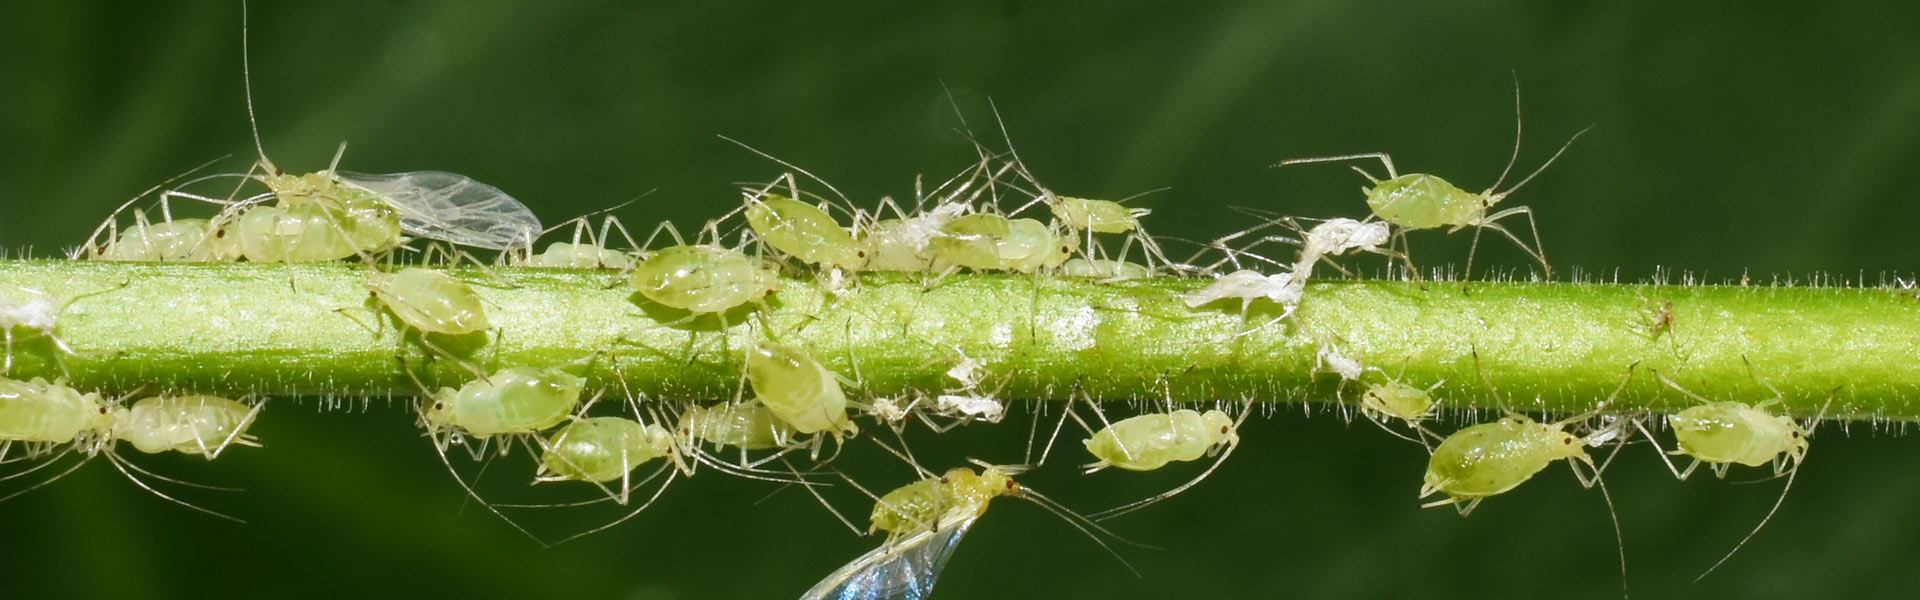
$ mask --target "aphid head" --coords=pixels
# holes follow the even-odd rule
[[[1237,442],[1236,422],[1223,411],[1218,409],[1208,411],[1200,415],[1209,432],[1216,433],[1220,436],[1216,444]]]
[[[436,394],[421,397],[419,407],[423,420],[431,426],[436,425],[443,425],[449,422],[453,401],[458,391],[452,388],[441,388]]]

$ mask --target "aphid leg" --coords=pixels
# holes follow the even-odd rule
[[[1388,179],[1393,179],[1399,176],[1389,155],[1385,153],[1362,153],[1357,154],[1334,156],[1291,159],[1272,164],[1269,168],[1279,168],[1292,165],[1313,163],[1334,162],[1363,159],[1379,159],[1387,169]],[[1382,181],[1356,166],[1352,168],[1374,183]]]
[[[507,523],[513,528],[534,541],[545,546],[546,542],[516,522],[501,511],[496,506],[479,495],[451,464],[443,444],[435,443],[436,455],[450,474],[470,498]]]
[[[213,460],[228,447],[236,443],[250,447],[262,447],[256,438],[250,435],[243,434],[253,423],[266,403],[264,399],[255,403],[249,411],[232,429],[225,438],[210,448],[205,443],[205,437],[199,434],[198,423],[195,423],[195,440],[203,456],[209,461]]]
[[[875,530],[871,529],[863,531],[833,506],[827,499],[811,486],[802,486],[825,509],[857,536],[864,536],[869,535]],[[838,476],[863,494],[873,499],[877,502],[884,502],[881,498],[835,467],[828,467]],[[784,457],[780,459],[791,470],[797,474],[798,470]]]
[[[103,453],[110,464],[131,482],[157,497],[206,514],[244,524],[244,520],[192,504],[161,492],[138,477],[125,461],[116,454],[112,448],[106,448]]]
[[[1492,229],[1505,235],[1524,251],[1541,264],[1545,278],[1552,279],[1552,269],[1545,258],[1534,218],[1529,207],[1521,206],[1507,209],[1484,217],[1476,222],[1457,226],[1449,230],[1450,233],[1466,226],[1474,226],[1475,230],[1465,271],[1462,276],[1463,290],[1471,283],[1471,270],[1474,260],[1480,235],[1483,230]],[[1504,226],[1498,225],[1496,221],[1519,214],[1525,214],[1534,237],[1534,246],[1530,247]]]
[[[1690,465],[1684,470],[1677,468],[1668,455],[1684,455],[1685,453],[1677,449],[1673,451],[1666,451],[1659,443],[1656,436],[1637,420],[1633,423],[1655,448],[1657,454],[1664,464],[1678,480],[1686,481],[1702,461],[1693,459]]]

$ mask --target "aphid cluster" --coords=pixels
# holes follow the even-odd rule
[[[910,463],[922,476],[875,498],[866,533],[887,532],[883,544],[823,579],[804,598],[920,597],[929,593],[958,541],[999,496],[1032,500],[1089,533],[1105,530],[1012,480],[1029,465],[958,467],[937,475],[918,464],[906,439],[916,420],[936,435],[966,424],[1000,424],[1009,414],[1005,390],[1021,383],[1017,366],[1002,357],[961,348],[921,367],[944,385],[884,395],[865,388],[854,358],[807,342],[797,331],[833,323],[775,323],[766,309],[792,286],[813,285],[833,299],[852,295],[875,273],[907,274],[929,289],[962,272],[1032,277],[1079,277],[1104,285],[1151,277],[1197,277],[1211,280],[1178,298],[1195,318],[1235,303],[1244,322],[1257,307],[1274,316],[1239,333],[1250,335],[1292,319],[1309,300],[1309,282],[1322,264],[1352,277],[1339,260],[1364,251],[1398,261],[1417,279],[1404,242],[1408,232],[1423,229],[1492,229],[1520,242],[1500,221],[1532,210],[1493,208],[1540,171],[1504,191],[1466,192],[1431,174],[1399,174],[1385,153],[1288,160],[1275,166],[1373,157],[1386,165],[1387,178],[1367,176],[1367,217],[1306,219],[1249,211],[1261,224],[1208,242],[1189,259],[1172,261],[1142,225],[1149,209],[1055,193],[1011,150],[995,151],[965,130],[979,160],[928,189],[916,180],[913,200],[861,208],[822,179],[790,163],[772,182],[740,186],[738,206],[685,237],[668,223],[639,243],[609,209],[546,228],[521,202],[471,178],[433,170],[368,176],[329,168],[300,176],[283,172],[268,159],[255,128],[257,162],[247,172],[165,183],[118,207],[73,256],[94,260],[160,262],[311,262],[356,259],[364,266],[365,305],[338,307],[342,315],[375,314],[370,336],[397,329],[395,357],[410,376],[421,361],[457,362],[471,378],[418,383],[418,425],[460,485],[499,516],[518,506],[490,501],[447,456],[457,448],[479,461],[520,454],[528,486],[570,485],[623,507],[624,516],[575,536],[611,527],[645,510],[678,478],[706,468],[741,477],[798,485],[839,514],[820,492],[841,451],[865,436]],[[1428,507],[1455,505],[1463,515],[1565,459],[1585,486],[1604,486],[1592,447],[1623,447],[1635,431],[1652,440],[1651,415],[1630,415],[1594,425],[1595,413],[1544,422],[1517,413],[1439,434],[1428,427],[1450,389],[1446,380],[1415,381],[1380,367],[1398,361],[1333,333],[1279,327],[1315,352],[1312,372],[1373,423],[1426,449],[1428,460],[1418,493]],[[733,398],[656,399],[626,389],[617,344],[565,365],[511,364],[485,351],[499,340],[484,288],[441,264],[478,260],[453,246],[497,252],[496,267],[592,270],[650,314],[633,327],[685,327],[691,339],[748,340],[716,351],[714,360],[739,369]],[[176,452],[215,458],[233,445],[260,446],[247,431],[264,405],[174,390],[144,398],[109,400],[56,381],[0,379],[0,464],[31,461],[18,478],[69,456],[102,457],[153,494],[186,505],[148,485],[115,449],[122,441],[145,453]],[[1098,403],[1067,403],[1052,438],[1072,419],[1084,429],[1085,473],[1191,468],[1196,474],[1172,489],[1092,515],[1112,518],[1179,494],[1206,479],[1238,449],[1256,397],[1239,406],[1175,406],[1170,390],[1165,407],[1109,421]],[[1757,403],[1708,399],[1659,374],[1660,381],[1700,403],[1665,418],[1677,454],[1694,462],[1672,472],[1684,480],[1702,463],[1722,477],[1732,465],[1765,466],[1791,480],[1808,453],[1807,428],[1775,411],[1783,395]],[[81,356],[59,336],[59,317],[74,301],[112,289],[67,296],[22,288],[0,291],[0,321],[11,375],[16,340],[43,339],[61,356]],[[1653,341],[1674,331],[1673,303],[1646,300],[1647,321],[1630,325]],[[250,195],[201,194],[188,188],[224,176],[266,188]],[[174,217],[173,199],[216,206],[209,218]],[[1268,258],[1257,251],[1269,242],[1297,246],[1291,258]],[[1548,269],[1536,235],[1527,252]],[[536,253],[536,241],[557,232],[561,237]],[[412,266],[399,259],[411,251],[425,257]],[[899,449],[873,434],[891,430]],[[133,207],[157,191],[153,207]]]

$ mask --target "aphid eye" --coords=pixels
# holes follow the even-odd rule
[[[1567,445],[1571,445],[1575,443],[1575,438],[1571,436],[1567,436],[1563,439],[1563,443]]]
[[[109,413],[109,408],[103,406],[98,409],[99,414],[105,415]]]
[[[285,171],[284,170],[277,167],[275,169],[275,174],[278,175],[284,175]]]
[[[224,228],[216,229],[215,236],[217,238],[224,238],[227,232]]]
[[[1220,433],[1225,434],[1230,432],[1231,426],[1223,425],[1220,429]]]

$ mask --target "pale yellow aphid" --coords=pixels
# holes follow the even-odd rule
[[[749,225],[763,243],[804,263],[817,266],[823,270],[842,269],[849,272],[857,272],[863,268],[868,258],[867,248],[823,209],[798,200],[797,186],[791,173],[785,173],[773,183],[757,190],[749,188],[742,189],[745,198],[744,215]],[[772,191],[782,181],[786,182],[790,196],[783,196]]]
[[[1514,186],[1503,191],[1497,191],[1517,159],[1520,142],[1519,95],[1516,84],[1516,133],[1513,157],[1494,184],[1481,193],[1467,192],[1436,176],[1425,174],[1399,175],[1387,153],[1372,153],[1284,160],[1272,166],[1279,167],[1298,164],[1366,159],[1380,159],[1387,171],[1387,178],[1381,179],[1354,167],[1374,185],[1362,190],[1375,216],[1406,231],[1446,227],[1449,234],[1471,226],[1476,230],[1469,254],[1466,273],[1470,274],[1480,231],[1492,229],[1506,236],[1541,264],[1546,276],[1551,277],[1552,269],[1545,258],[1530,207],[1514,207],[1491,213],[1492,208],[1550,166],[1585,130],[1577,133],[1538,169]],[[1530,246],[1497,222],[1516,215],[1526,215],[1534,232],[1535,243]]]
[[[145,399],[128,408],[112,406],[96,393],[82,393],[61,381],[49,382],[38,377],[25,382],[0,377],[0,460],[15,441],[28,444],[27,457],[45,456],[64,444],[69,452],[83,454],[87,459],[104,456],[114,468],[140,487],[162,499],[225,519],[239,520],[186,502],[156,490],[134,474],[139,468],[128,464],[114,452],[115,441],[127,440],[145,453],[172,451],[205,456],[211,460],[232,444],[259,447],[257,440],[245,433],[262,405],[248,406],[231,400],[208,396],[166,396]],[[47,484],[84,465],[84,461],[24,490],[0,498],[0,502]],[[12,478],[55,464],[51,460],[23,473],[7,476]]]
[[[1756,372],[1748,363],[1752,376],[1773,393],[1773,397],[1755,404],[1736,401],[1714,401],[1690,391],[1656,371],[1656,375],[1663,383],[1701,403],[1666,417],[1678,444],[1674,451],[1661,451],[1661,458],[1677,478],[1685,480],[1703,463],[1709,465],[1717,477],[1724,477],[1731,463],[1757,467],[1771,465],[1775,477],[1786,476],[1787,481],[1775,503],[1753,530],[1725,555],[1694,580],[1699,581],[1733,556],[1767,524],[1781,506],[1809,449],[1809,432],[1789,415],[1772,413],[1768,408],[1785,403],[1784,395]],[[1688,456],[1694,461],[1682,471],[1666,457],[1671,454]],[[1815,418],[1816,423],[1821,419],[1837,394],[1837,388]]]
[[[746,377],[760,403],[798,433],[829,432],[837,437],[846,438],[857,434],[859,428],[848,419],[846,398],[837,374],[800,350],[775,343],[763,343],[749,350],[746,359]]]
[[[673,245],[653,253],[631,273],[630,282],[642,295],[659,304],[697,314],[723,313],[745,304],[758,302],[779,287],[778,271],[764,260],[715,245]]]
[[[1376,421],[1384,421],[1389,418],[1400,419],[1411,427],[1419,428],[1420,424],[1432,416],[1436,405],[1432,392],[1447,382],[1443,379],[1424,389],[1404,383],[1394,378],[1380,383],[1369,384],[1361,399],[1360,407],[1363,414]]]
[[[616,232],[626,240],[629,248],[638,248],[621,220],[612,216],[605,216],[597,233],[588,228],[589,218],[594,215],[616,210],[634,202],[630,200],[621,204],[574,219],[540,232],[541,236],[570,224],[574,225],[570,242],[553,242],[541,253],[533,255],[531,243],[521,251],[510,251],[506,255],[513,265],[536,268],[602,269],[626,272],[637,263],[631,253],[611,249],[606,246],[611,240],[610,234]]]
[[[266,403],[260,402],[251,406],[231,399],[205,395],[174,395],[145,398],[136,402],[130,407],[115,409],[114,437],[130,443],[138,450],[149,454],[171,451],[213,459],[231,445],[262,447],[256,437],[246,433]]]
[[[630,504],[632,491],[665,473],[667,477],[650,497],[619,519],[575,534],[553,543],[559,544],[610,528],[636,516],[660,497],[678,474],[692,472],[681,460],[671,432],[656,424],[648,424],[622,417],[575,417],[565,426],[541,441],[543,452],[535,482],[584,481],[599,487],[616,503],[624,506]],[[651,475],[635,482],[631,471],[662,457],[670,461]],[[616,487],[609,490],[606,483],[615,483]]]
[[[111,431],[113,420],[112,409],[98,393],[83,393],[65,385],[64,381],[51,382],[39,377],[24,381],[0,377],[0,460],[15,441],[29,444],[28,456],[42,455],[56,444],[70,443],[80,439],[83,433]]]
[[[789,450],[803,445],[801,434],[756,399],[735,403],[731,402],[707,406],[689,405],[681,414],[677,426],[678,433],[689,448],[703,442],[721,449],[732,447],[739,450],[739,460],[731,466],[741,469],[751,469],[778,458]],[[749,453],[757,450],[779,450],[773,454],[756,459],[750,458]]]
[[[1055,217],[1071,229],[1090,231],[1094,233],[1127,233],[1139,229],[1139,218],[1152,213],[1149,209],[1129,208],[1116,201],[1087,199],[1056,195],[1049,205]]]
[[[1115,260],[1071,258],[1062,265],[1062,274],[1068,276],[1096,278],[1105,281],[1117,281],[1135,279],[1142,279],[1152,276],[1149,267],[1135,263]]]
[[[1566,460],[1583,487],[1592,488],[1599,480],[1600,468],[1584,450],[1588,446],[1613,437],[1619,432],[1604,428],[1584,436],[1568,432],[1566,427],[1589,419],[1613,400],[1632,378],[1632,369],[1630,365],[1628,376],[1608,399],[1600,403],[1594,411],[1551,423],[1539,423],[1524,415],[1511,414],[1496,421],[1465,427],[1446,437],[1432,452],[1419,497],[1424,498],[1443,493],[1446,498],[1422,504],[1422,509],[1453,504],[1462,515],[1467,515],[1484,499],[1514,489],[1557,460]],[[1585,464],[1592,474],[1579,470],[1579,464]]]
[[[458,389],[444,387],[422,401],[422,418],[431,433],[460,433],[481,439],[497,435],[534,433],[565,422],[579,404],[585,383],[584,378],[554,367],[515,366],[502,369],[485,378],[468,382]]]
[[[148,222],[144,212],[135,212],[135,226],[125,230],[105,246],[95,248],[94,252],[85,254],[88,259],[106,261],[169,262],[218,262],[235,260],[238,256],[231,244],[217,243],[212,236],[214,230],[208,219],[172,219],[157,223]]]
[[[443,272],[420,268],[406,268],[395,274],[370,272],[364,285],[370,294],[407,326],[424,332],[451,335],[463,335],[492,328],[484,305],[477,293],[465,283]]]
[[[1110,467],[1133,471],[1157,470],[1171,463],[1197,460],[1206,456],[1217,456],[1213,464],[1189,481],[1157,495],[1094,514],[1096,518],[1105,519],[1130,512],[1181,493],[1204,480],[1232,454],[1240,442],[1238,427],[1253,413],[1251,400],[1240,418],[1236,419],[1217,409],[1201,412],[1189,409],[1174,410],[1164,413],[1139,415],[1108,424],[1082,443],[1097,460],[1084,466],[1084,472],[1090,474]],[[1104,423],[1105,418],[1095,403],[1094,409]]]
[[[1032,219],[1012,219],[988,213],[977,213],[954,219],[941,228],[941,235],[930,240],[929,247],[936,268],[950,270],[962,267],[982,271],[1000,270],[1029,273],[1060,266],[1072,255],[1073,247],[1043,223]]]

